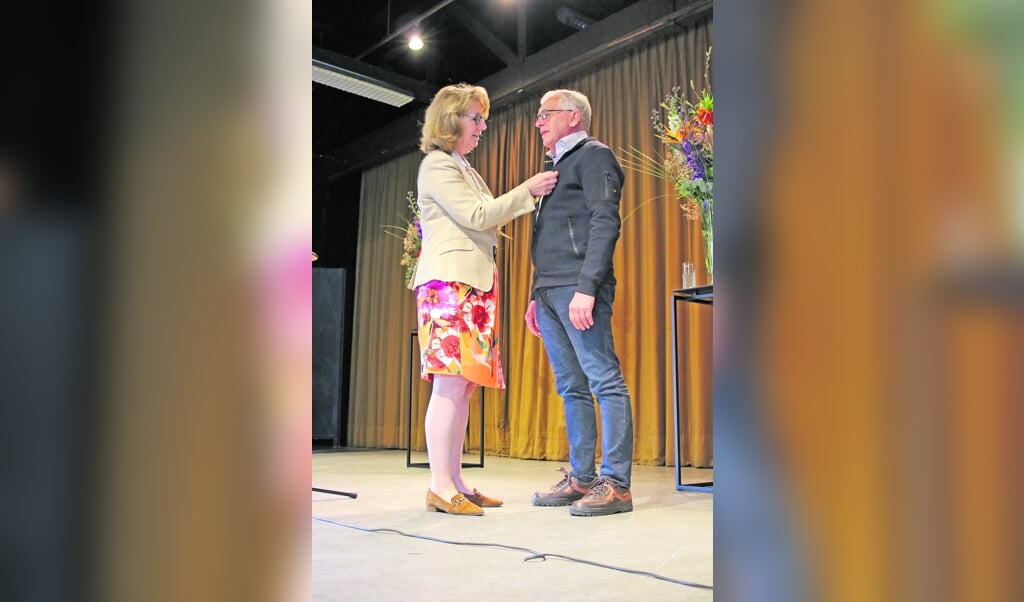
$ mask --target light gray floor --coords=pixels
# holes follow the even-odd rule
[[[712,493],[676,491],[673,467],[633,466],[633,512],[602,517],[571,517],[567,507],[541,508],[530,505],[532,492],[549,488],[562,476],[557,469],[566,463],[486,457],[485,467],[464,469],[470,484],[490,496],[503,499],[505,504],[479,517],[454,516],[426,511],[424,501],[430,478],[426,468],[407,468],[405,450],[345,450],[313,453],[313,487],[355,492],[357,499],[312,492],[312,600],[344,600],[375,601],[439,600],[711,600],[714,592],[650,577],[554,558],[525,561],[530,552],[493,547],[463,546],[406,537],[390,532],[365,532],[341,525],[372,529],[391,529],[410,534],[453,541],[516,546],[654,574],[671,579],[712,586]],[[712,470],[683,468],[683,482],[712,481]],[[425,454],[413,454],[413,462],[425,461]],[[480,456],[466,456],[464,461],[476,463]]]

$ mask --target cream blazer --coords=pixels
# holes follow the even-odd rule
[[[475,170],[465,165],[458,155],[435,150],[428,153],[421,163],[418,174],[418,201],[423,237],[422,249],[409,288],[413,289],[431,280],[458,281],[487,292],[493,286],[494,251],[497,241],[497,227],[519,216],[530,213],[535,208],[535,200],[524,184],[495,199],[486,184]]]

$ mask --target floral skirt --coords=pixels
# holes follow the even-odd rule
[[[419,332],[418,333],[421,355],[421,377],[431,383],[435,374],[458,375],[478,385],[501,389],[505,387],[498,348],[498,288],[496,275],[491,291],[484,292],[463,283],[432,280],[416,288]]]

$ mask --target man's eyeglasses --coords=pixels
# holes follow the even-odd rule
[[[551,117],[551,113],[560,112],[572,112],[576,109],[544,109],[539,111],[537,115],[537,119],[541,121],[546,121]]]
[[[479,114],[473,114],[463,113],[459,116],[466,117],[470,117],[474,124],[478,126],[487,119],[483,115]]]

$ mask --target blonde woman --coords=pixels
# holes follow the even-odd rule
[[[494,259],[498,226],[534,210],[536,199],[550,193],[555,187],[557,172],[540,172],[496,199],[478,174],[464,157],[477,146],[485,129],[490,103],[485,88],[460,83],[444,87],[435,96],[426,111],[420,147],[425,155],[418,172],[418,199],[423,240],[421,253],[409,288],[416,290],[421,360],[421,377],[433,384],[425,420],[425,432],[431,475],[426,504],[428,510],[460,515],[483,515],[483,508],[501,506],[503,501],[486,496],[466,483],[462,470],[462,455],[471,398],[476,386],[505,388],[497,342],[498,316],[497,276]]]

